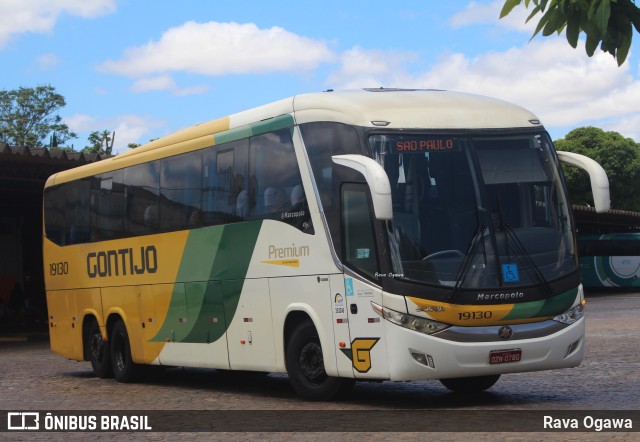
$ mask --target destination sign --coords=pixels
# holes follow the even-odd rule
[[[404,137],[393,140],[392,144],[394,152],[411,153],[444,151],[459,151],[460,149],[458,139],[449,137],[411,136],[413,137]]]

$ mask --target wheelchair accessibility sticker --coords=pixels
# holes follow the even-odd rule
[[[510,263],[506,264],[502,264],[502,268],[503,282],[506,283],[514,283],[520,281],[518,269],[518,265],[515,263]]]

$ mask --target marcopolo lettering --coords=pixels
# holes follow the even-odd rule
[[[523,299],[526,295],[522,292],[510,292],[508,293],[490,293],[492,294],[479,293],[477,296],[477,301],[493,301],[510,300]]]
[[[140,275],[146,273],[156,273],[158,266],[157,251],[154,245],[140,247],[139,251],[132,248],[127,248],[87,253],[87,273],[90,278],[101,277],[107,277],[133,275]]]

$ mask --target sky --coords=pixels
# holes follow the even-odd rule
[[[79,151],[90,143],[86,140],[91,131],[115,131],[114,152],[126,151],[128,143],[145,143],[183,128],[301,93],[369,87],[431,88],[483,94],[516,103],[536,113],[555,140],[577,127],[593,125],[640,141],[640,71],[637,33],[627,61],[619,68],[611,55],[598,51],[590,59],[584,51],[584,34],[576,50],[570,47],[563,35],[530,39],[537,20],[525,25],[527,11],[521,6],[504,19],[498,19],[504,0],[448,1],[400,0],[393,1],[325,0],[316,2],[248,0],[0,0],[0,90],[51,85],[67,100],[59,114],[78,138],[67,142]]]

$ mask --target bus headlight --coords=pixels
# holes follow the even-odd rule
[[[563,313],[553,318],[553,320],[559,322],[570,325],[574,323],[584,316],[584,306],[582,303],[575,306]]]
[[[385,319],[393,323],[402,327],[422,333],[430,335],[450,327],[450,325],[404,313],[398,312],[378,305],[378,304],[371,302],[373,310]]]

